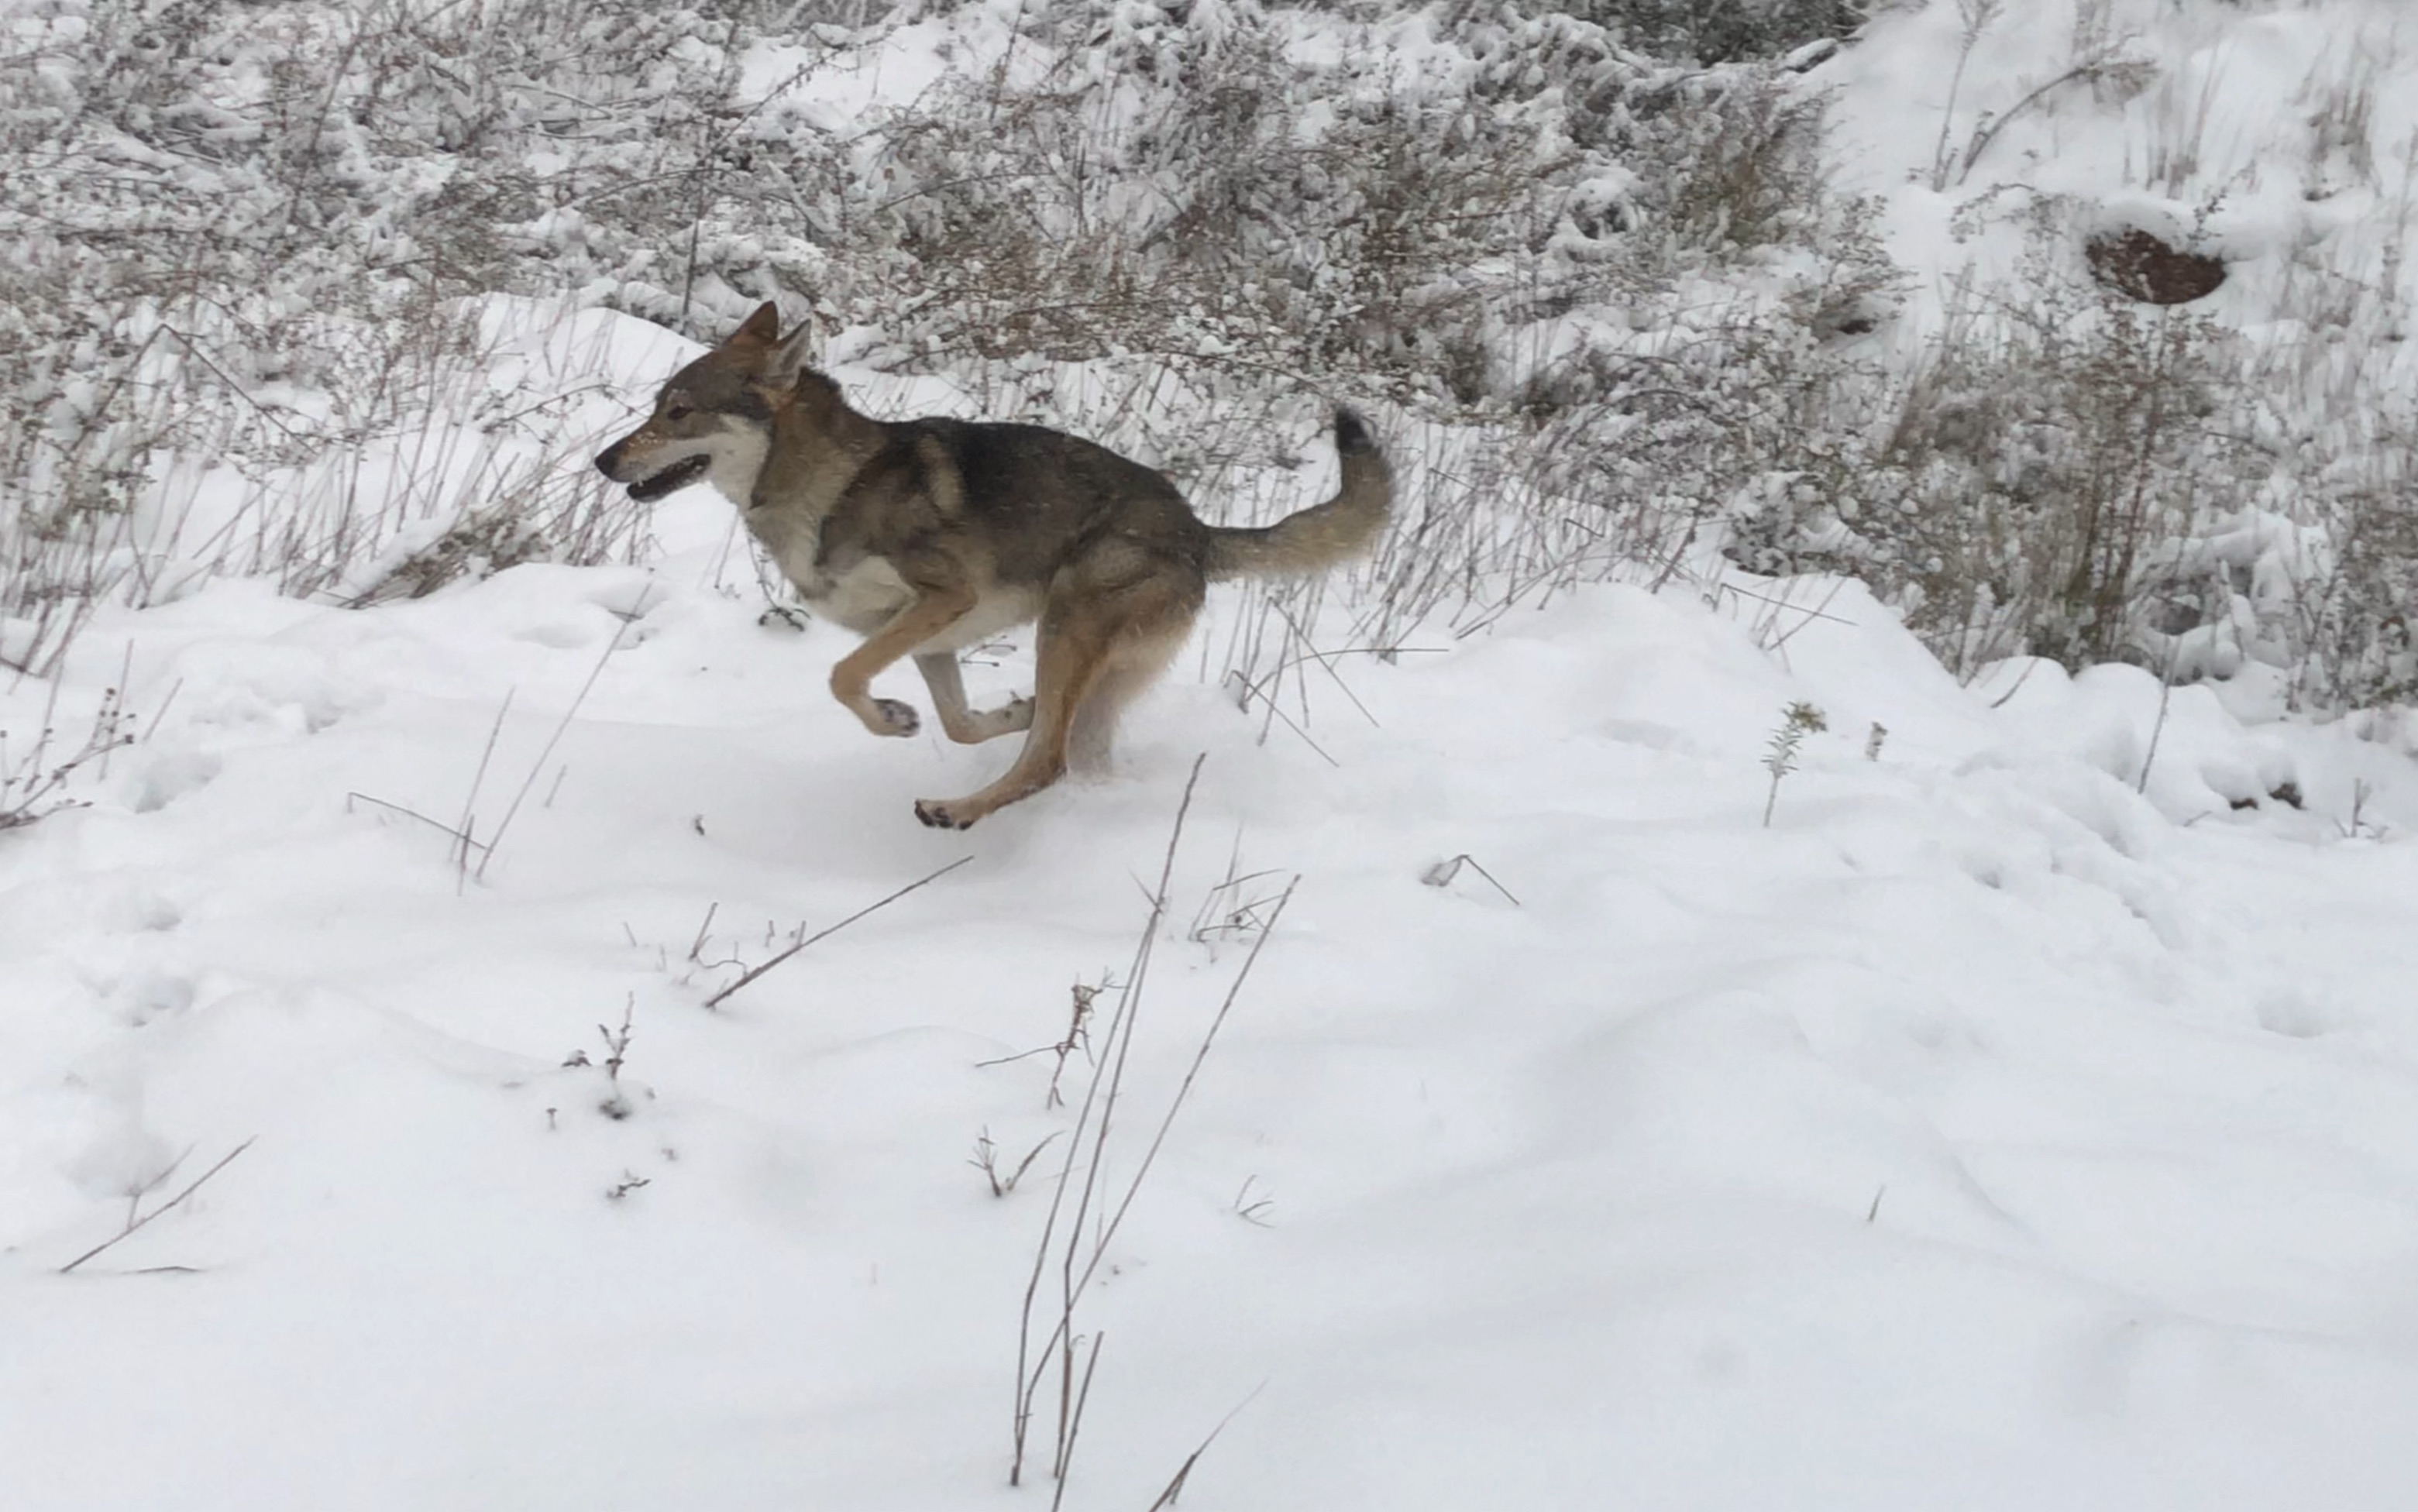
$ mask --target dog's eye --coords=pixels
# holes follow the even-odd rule
[[[676,421],[685,418],[693,412],[687,405],[675,403],[666,407],[663,413],[665,420]]]

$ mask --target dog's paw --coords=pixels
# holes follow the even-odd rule
[[[1033,699],[1018,696],[1003,706],[978,712],[972,716],[966,734],[956,737],[962,741],[979,741],[1028,731],[1033,723],[1034,711]]]
[[[913,806],[918,820],[927,827],[949,830],[965,830],[975,821],[972,816],[960,817],[957,806],[949,801],[918,800]]]
[[[875,734],[893,737],[911,736],[920,728],[920,719],[914,708],[902,701],[885,698],[872,699],[873,717],[867,721],[867,727]]]

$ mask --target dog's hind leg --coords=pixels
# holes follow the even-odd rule
[[[918,654],[914,659],[931,695],[935,711],[950,740],[970,744],[1029,729],[1033,720],[1033,701],[1018,696],[1001,708],[976,711],[968,707],[956,651]]]
[[[1158,679],[1185,643],[1192,619],[1188,613],[1171,624],[1120,637],[1110,652],[1087,696],[1075,711],[1067,750],[1068,770],[1080,775],[1105,772],[1119,722],[1125,708]]]
[[[917,817],[930,827],[961,829],[1054,783],[1067,771],[1070,740],[1105,679],[1128,694],[1167,661],[1186,634],[1204,592],[1198,573],[1158,557],[1143,557],[1126,549],[1068,570],[1053,584],[1038,634],[1033,723],[1017,761],[999,780],[964,799],[917,802]]]
[[[1100,672],[1109,647],[1107,639],[1094,625],[1066,623],[1063,618],[1045,614],[1038,638],[1033,723],[1018,759],[1002,776],[980,791],[957,800],[918,800],[914,810],[920,821],[934,828],[965,829],[1003,805],[1018,801],[1056,782],[1066,769],[1066,743],[1074,713]]]

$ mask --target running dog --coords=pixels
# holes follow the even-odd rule
[[[920,723],[911,705],[870,693],[872,679],[904,656],[915,660],[946,735],[967,744],[1026,731],[1021,755],[1001,778],[966,798],[917,801],[914,813],[925,825],[960,830],[1105,756],[1120,709],[1158,676],[1185,640],[1210,582],[1238,577],[1311,574],[1370,550],[1386,526],[1394,500],[1390,469],[1359,416],[1340,407],[1333,418],[1342,481],[1335,497],[1263,528],[1213,527],[1196,516],[1166,476],[1094,443],[1040,426],[929,418],[885,423],[850,409],[834,380],[807,365],[807,327],[782,335],[777,307],[766,302],[725,343],[672,375],[645,422],[597,456],[598,468],[643,502],[706,480],[742,510],[746,526],[815,613],[866,638],[832,670],[831,692],[876,736],[910,736]],[[1038,620],[1034,695],[987,711],[968,708],[956,653],[1007,628]]]

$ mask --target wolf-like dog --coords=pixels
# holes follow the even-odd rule
[[[1161,672],[1185,640],[1210,582],[1241,576],[1310,574],[1369,550],[1386,525],[1394,500],[1390,469],[1358,415],[1339,407],[1333,418],[1342,481],[1335,497],[1263,528],[1213,527],[1197,517],[1167,477],[1099,445],[1040,426],[929,418],[884,423],[849,408],[834,381],[807,365],[807,327],[782,336],[777,307],[766,302],[723,344],[682,368],[662,387],[650,418],[596,457],[598,468],[643,502],[707,480],[742,510],[745,524],[814,612],[866,638],[832,670],[831,692],[876,736],[910,736],[919,725],[911,706],[870,693],[871,680],[904,656],[915,660],[946,735],[968,744],[1028,731],[1019,757],[1001,778],[966,798],[917,801],[914,813],[925,825],[959,830],[1104,756],[1120,709]],[[956,653],[1005,629],[1038,619],[1034,695],[979,712],[967,707]]]

